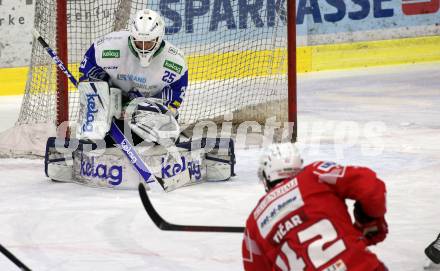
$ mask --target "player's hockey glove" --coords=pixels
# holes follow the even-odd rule
[[[360,204],[357,201],[354,206],[354,216],[355,220],[354,227],[361,231],[366,240],[368,246],[377,244],[377,243],[381,242],[385,239],[388,232],[388,226],[386,221],[384,217],[371,217],[366,214],[363,210]]]

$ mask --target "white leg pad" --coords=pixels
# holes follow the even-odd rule
[[[48,166],[47,175],[48,173],[49,178],[53,180],[53,181],[64,182],[72,182],[73,180],[73,170],[72,166],[64,164],[54,163],[50,163]]]

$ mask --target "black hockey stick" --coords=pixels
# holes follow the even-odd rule
[[[440,264],[440,234],[439,234],[436,240],[431,243],[425,250],[425,253],[428,258],[433,262],[437,264]]]
[[[148,196],[147,192],[143,183],[139,183],[138,190],[144,207],[146,211],[152,220],[156,225],[156,226],[162,230],[169,231],[177,231],[200,232],[221,232],[240,233],[244,233],[244,227],[218,226],[210,226],[188,225],[183,225],[173,224],[168,222],[161,217],[155,209],[150,200]]]
[[[26,271],[30,271],[31,269],[29,268],[17,258],[9,251],[3,246],[0,243],[0,252],[1,252],[10,260],[20,268],[21,270]]]

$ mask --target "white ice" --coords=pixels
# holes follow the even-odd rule
[[[440,63],[423,64],[304,74],[299,76],[299,141],[306,163],[325,159],[347,164],[363,165],[373,168],[386,183],[388,191],[388,215],[390,233],[384,242],[372,248],[391,270],[404,271],[421,270],[425,260],[423,250],[436,236],[440,230],[439,198],[440,192],[440,141]],[[145,212],[136,191],[122,191],[92,188],[75,184],[63,184],[50,182],[44,177],[42,160],[4,159],[0,161],[0,243],[8,248],[27,265],[36,270],[241,270],[241,234],[165,232],[156,228]],[[263,192],[263,188],[257,181],[256,172],[259,149],[237,150],[237,176],[227,183],[208,183],[180,189],[167,194],[151,194],[152,201],[164,218],[174,223],[242,226],[247,216]],[[0,131],[12,125],[20,106],[20,98],[0,98]],[[0,270],[18,270],[9,260],[0,254]]]

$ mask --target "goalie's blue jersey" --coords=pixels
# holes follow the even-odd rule
[[[80,81],[89,80],[103,80],[109,82],[111,86],[119,88],[122,90],[124,96],[130,99],[137,97],[149,97],[162,98],[168,107],[177,110],[182,102],[188,83],[188,72],[186,63],[182,52],[170,43],[166,41],[162,41],[159,48],[155,53],[149,66],[145,67],[140,66],[139,59],[129,40],[129,31],[119,31],[110,33],[94,42],[86,53],[79,69],[80,75]]]

